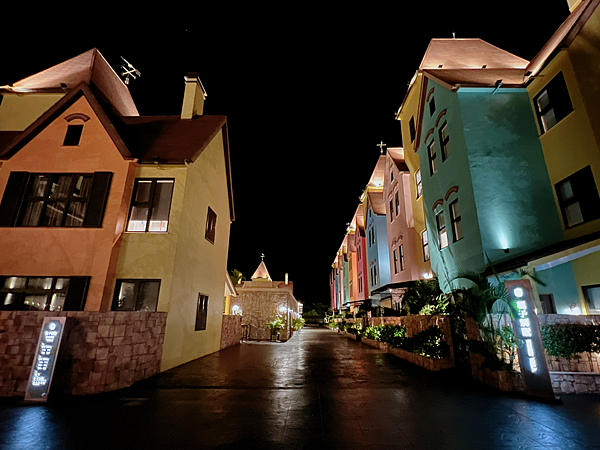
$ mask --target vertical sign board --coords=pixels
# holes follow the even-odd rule
[[[535,396],[554,399],[555,397],[552,386],[537,317],[533,300],[532,289],[528,279],[505,281],[505,286],[510,296],[515,313],[513,321],[513,329],[518,342],[517,349],[521,371],[525,384],[527,393]]]
[[[43,323],[38,341],[24,400],[34,402],[46,402],[50,388],[60,345],[67,317],[45,317]]]

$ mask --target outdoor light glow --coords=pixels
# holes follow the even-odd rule
[[[530,369],[532,373],[536,373],[538,370],[537,360],[533,343],[533,334],[531,321],[530,319],[526,300],[517,300],[515,304],[518,311],[518,320],[521,336],[523,338],[525,346],[524,346]],[[517,287],[513,290],[513,294],[518,298],[522,298],[524,295],[524,291],[522,287]]]
[[[279,311],[282,313],[286,313],[287,309],[286,306],[280,306]]]
[[[433,278],[433,274],[429,272],[424,274],[423,273],[423,277],[426,279],[430,279]]]
[[[513,290],[513,294],[518,298],[522,298],[524,294],[524,292],[522,288],[520,287],[518,287]],[[525,302],[519,302],[517,303],[521,303],[525,304]],[[523,306],[526,307],[526,306],[527,305]]]
[[[240,315],[242,314],[242,310],[240,306],[236,305],[235,304],[232,308],[232,313],[235,315]]]

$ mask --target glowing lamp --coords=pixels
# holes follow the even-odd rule
[[[513,294],[518,298],[522,298],[524,294],[524,290],[520,287],[516,287],[513,291]]]

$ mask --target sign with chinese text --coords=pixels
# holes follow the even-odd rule
[[[40,334],[25,395],[25,401],[40,402],[46,402],[51,384],[57,357],[62,337],[66,322],[67,317],[45,317]]]
[[[531,286],[529,280],[517,280],[505,281],[506,289],[510,296],[514,314],[513,327],[517,343],[517,349],[521,371],[526,387],[526,393],[540,397],[555,398],[553,391],[540,332],[538,319],[535,310]]]

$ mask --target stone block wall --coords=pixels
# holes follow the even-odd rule
[[[221,337],[220,350],[239,344],[242,339],[243,335],[242,326],[242,316],[238,315],[224,315],[223,317]]]
[[[78,395],[105,392],[129,386],[135,382],[159,373],[167,314],[163,312],[96,312],[90,311],[74,312],[8,311],[0,311],[0,397],[24,396],[43,319],[48,316],[68,316],[56,368],[52,394],[58,389],[67,394]]]

